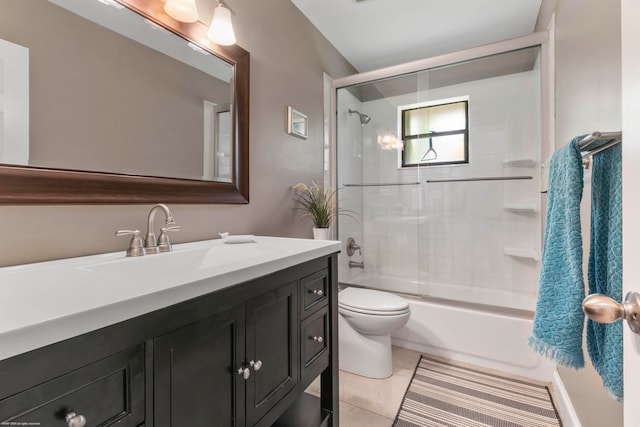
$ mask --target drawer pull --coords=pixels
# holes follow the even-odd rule
[[[319,343],[322,343],[323,341],[323,337],[321,336],[315,336],[311,337],[313,340]]]
[[[324,294],[323,290],[321,289],[315,289],[311,291],[314,295],[321,296],[325,295]]]
[[[260,360],[256,360],[258,361],[251,361],[250,360],[249,365],[256,371],[260,370],[263,364]]]
[[[67,423],[68,427],[81,427],[85,426],[86,422],[86,418],[82,415],[77,415],[74,411],[70,412],[66,415],[65,420]]]
[[[244,380],[248,380],[250,376],[250,369],[247,367],[240,367],[239,369],[238,367],[237,373],[242,376],[243,376]]]

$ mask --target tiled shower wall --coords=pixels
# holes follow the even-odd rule
[[[362,212],[359,224],[340,229],[340,238],[345,241],[348,233],[361,236],[366,270],[346,269],[342,277],[369,275],[401,279],[401,291],[534,310],[538,279],[541,238],[540,187],[540,106],[539,70],[535,70],[423,91],[412,94],[364,102],[358,107],[373,118],[368,126],[361,127],[354,116],[344,124],[351,133],[347,145],[339,148],[339,173],[347,174],[349,179],[339,177],[339,183],[420,183],[416,185],[351,188],[341,190],[341,199],[349,199],[341,206],[352,206]],[[381,150],[376,141],[379,134],[397,130],[397,106],[451,97],[469,96],[469,164],[398,169],[398,152]],[[426,183],[427,179],[533,175],[533,180]],[[514,160],[526,160],[525,166],[508,162]],[[347,106],[339,106],[339,111],[346,111]],[[358,130],[363,134],[358,141]]]

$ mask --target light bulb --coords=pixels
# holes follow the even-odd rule
[[[171,17],[178,21],[189,23],[196,22],[198,19],[198,13],[196,5],[195,0],[167,0],[164,7],[165,12]]]
[[[233,29],[230,11],[220,4],[214,9],[213,18],[209,30],[207,34],[208,38],[217,44],[222,45],[232,45],[236,43],[236,38]]]

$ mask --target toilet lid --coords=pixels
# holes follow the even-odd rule
[[[370,313],[390,313],[394,314],[407,311],[409,307],[409,303],[404,299],[396,295],[391,293],[359,288],[349,287],[338,293],[339,306],[342,308],[359,312]]]

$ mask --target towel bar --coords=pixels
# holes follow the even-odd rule
[[[496,181],[519,180],[529,180],[533,179],[533,176],[486,176],[484,177],[462,178],[433,179],[431,180],[426,180],[426,183],[432,183],[455,182],[462,182],[485,181]]]

